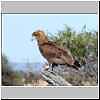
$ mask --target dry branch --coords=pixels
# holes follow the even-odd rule
[[[60,76],[56,73],[54,73],[50,71],[43,71],[42,74],[42,76],[44,79],[46,81],[50,84],[54,86],[72,86],[72,85]]]

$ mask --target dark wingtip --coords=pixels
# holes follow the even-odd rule
[[[72,65],[70,66],[77,70],[79,70],[81,66],[82,65],[78,62],[80,61],[75,60],[74,65]]]
[[[81,63],[80,65],[79,61],[75,60],[74,65],[78,67],[81,67]]]

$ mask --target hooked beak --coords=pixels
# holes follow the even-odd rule
[[[35,32],[33,32],[32,35],[31,41],[35,40],[35,36],[34,38],[35,35]]]
[[[37,34],[38,33],[34,32],[32,33],[32,37],[35,36],[37,36]]]

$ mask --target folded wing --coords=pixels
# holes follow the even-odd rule
[[[74,62],[74,60],[69,50],[65,50],[59,47],[54,43],[49,41],[50,42],[45,43],[40,46],[39,47],[42,54],[45,58],[47,58],[48,61],[52,63],[63,64],[68,64],[72,65]]]

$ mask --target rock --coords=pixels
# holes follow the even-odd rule
[[[46,82],[47,81],[50,84],[48,85],[55,86],[73,86],[71,85],[76,86],[96,86],[98,83],[98,64],[97,57],[93,57],[92,54],[91,55],[87,57],[86,62],[86,64],[85,65],[81,65],[83,66],[78,70],[74,69],[71,67],[67,65],[61,65],[55,66],[53,72],[52,71],[51,69],[53,68],[48,67],[50,68],[42,72],[42,76]]]
[[[64,78],[60,76],[56,73],[48,71],[44,71],[43,73],[42,71],[42,76],[44,79],[45,80],[49,83],[54,86],[71,86],[71,84],[64,79]]]

